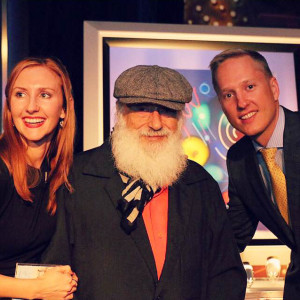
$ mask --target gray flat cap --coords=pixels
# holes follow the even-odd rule
[[[175,110],[180,110],[184,109],[184,105],[192,100],[192,87],[183,75],[172,69],[155,65],[139,65],[124,71],[116,80],[114,90],[114,97],[118,99],[122,103],[128,104],[145,103],[151,103],[160,105]]]

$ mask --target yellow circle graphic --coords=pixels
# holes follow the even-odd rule
[[[194,161],[203,166],[204,166],[208,159],[210,154],[210,152],[209,148],[205,142],[200,138],[193,136],[192,136],[185,138],[183,141],[183,146],[184,152],[188,157],[189,159]]]

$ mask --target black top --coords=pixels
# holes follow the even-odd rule
[[[43,180],[34,188],[30,190],[34,196],[34,203],[25,201],[18,195],[14,186],[13,181],[4,162],[0,158],[0,274],[5,275],[14,276],[16,263],[38,263],[41,255],[47,246],[55,230],[56,220],[56,216],[50,216],[46,209],[48,200],[48,184]],[[42,171],[41,174],[46,173]]]

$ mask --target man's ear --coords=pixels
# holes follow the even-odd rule
[[[279,89],[279,85],[276,78],[275,77],[271,77],[270,80],[270,86],[275,100],[278,101],[279,99],[280,90]]]

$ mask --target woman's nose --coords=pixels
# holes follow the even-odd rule
[[[39,111],[39,107],[38,100],[37,101],[36,97],[30,97],[29,100],[27,108],[27,111],[31,113],[38,111]]]

